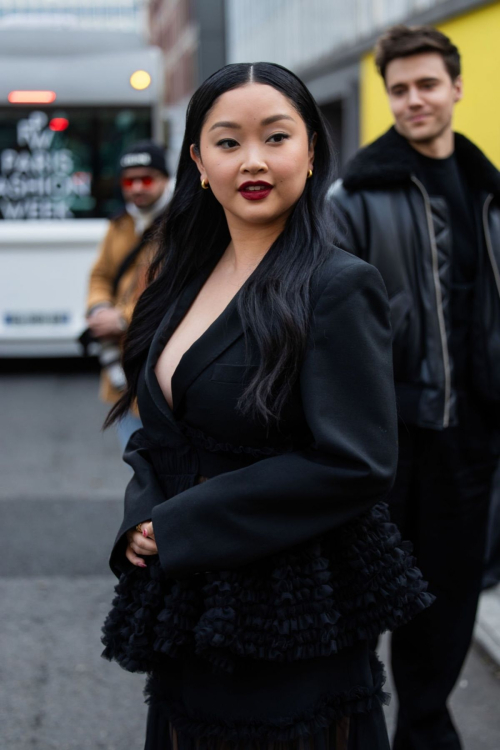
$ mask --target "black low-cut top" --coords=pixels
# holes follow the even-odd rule
[[[258,363],[258,351],[250,333],[245,337],[235,297],[222,314],[183,356],[172,378],[173,410],[168,407],[155,375],[155,365],[168,340],[188,310],[212,269],[207,267],[194,278],[167,311],[154,337],[138,383],[138,403],[143,427],[130,438],[124,458],[135,472],[126,490],[124,518],[111,557],[111,567],[119,579],[113,606],[104,626],[105,657],[117,660],[126,670],[149,672],[148,691],[150,703],[162,710],[183,741],[215,738],[228,743],[281,741],[314,736],[318,729],[343,717],[367,715],[383,701],[381,666],[369,655],[368,640],[407,621],[432,601],[408,548],[389,519],[383,500],[392,484],[397,460],[397,428],[392,378],[391,337],[387,297],[378,270],[336,248],[313,280],[309,341],[299,374],[278,423],[267,426],[239,411],[236,404]],[[126,531],[152,517],[159,556],[146,559],[147,569],[131,567],[124,555]]]

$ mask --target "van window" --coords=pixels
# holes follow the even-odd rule
[[[106,218],[117,212],[122,205],[117,172],[120,153],[135,142],[151,137],[151,110],[147,108],[110,108],[92,107],[43,108],[37,107],[0,108],[0,220],[23,220],[87,218]]]

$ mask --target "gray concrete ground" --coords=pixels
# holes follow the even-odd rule
[[[495,663],[500,670],[500,583],[494,587],[484,591],[481,597],[475,631],[475,640]]]
[[[55,575],[43,578],[0,578],[0,597],[2,604],[0,679],[0,747],[5,750],[137,750],[143,746],[146,711],[142,695],[144,676],[129,674],[101,658],[100,627],[108,609],[114,580],[108,575],[75,577]]]
[[[97,376],[89,373],[50,373],[42,374],[11,374],[0,377],[0,528],[2,532],[2,564],[0,568],[0,750],[51,750],[55,749],[138,750],[142,747],[146,709],[142,700],[143,676],[131,675],[101,659],[100,628],[112,597],[114,580],[108,572],[106,560],[119,520],[123,491],[129,475],[127,467],[121,464],[116,437],[112,431],[102,435],[99,428],[106,410],[97,401]],[[464,740],[464,750],[498,750],[500,746],[500,670],[474,647],[451,703]],[[395,700],[387,711],[389,726],[393,725]],[[382,656],[387,657],[387,638],[382,645]]]

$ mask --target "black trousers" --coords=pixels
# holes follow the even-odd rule
[[[462,402],[461,409],[461,425],[441,432],[409,426],[400,427],[400,457],[396,482],[389,499],[393,520],[399,525],[404,537],[412,540],[418,565],[429,583],[429,589],[436,597],[436,602],[407,625],[395,631],[392,638],[392,668],[400,704],[393,750],[460,750],[461,744],[446,703],[460,673],[471,641],[483,571],[490,490],[497,459],[491,448],[491,433],[475,410]]]

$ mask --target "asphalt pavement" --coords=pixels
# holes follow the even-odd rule
[[[2,532],[2,563],[0,569],[0,750],[87,750],[141,750],[143,743],[146,710],[142,695],[144,676],[129,674],[101,659],[100,629],[113,594],[114,580],[107,569],[107,557],[120,520],[123,492],[130,475],[127,467],[121,462],[117,439],[112,429],[103,435],[100,429],[106,410],[97,400],[98,374],[68,368],[58,371],[56,364],[51,370],[26,372],[21,368],[0,375],[0,528]],[[464,750],[500,750],[500,669],[475,645],[450,702],[464,740]],[[392,727],[396,700],[387,709],[388,725]],[[387,659],[387,638],[380,652]]]

